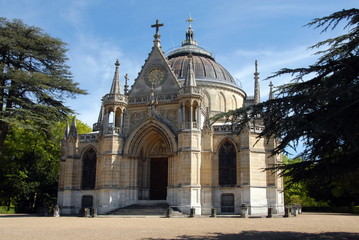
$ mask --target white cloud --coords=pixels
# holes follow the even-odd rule
[[[140,67],[137,60],[132,59],[124,54],[122,50],[118,46],[111,42],[105,42],[102,38],[86,35],[83,33],[78,33],[77,39],[70,44],[69,55],[70,60],[69,64],[74,77],[74,81],[80,83],[80,87],[87,90],[89,94],[85,96],[80,96],[73,100],[73,98],[66,103],[79,114],[78,118],[89,125],[91,125],[97,121],[98,113],[100,109],[102,97],[109,92],[113,78],[115,68],[114,64],[117,58],[120,62],[120,74],[122,86],[124,85],[124,77],[125,73],[128,73],[132,81],[136,77]],[[131,80],[129,84],[131,86]]]

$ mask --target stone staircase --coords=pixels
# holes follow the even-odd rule
[[[142,200],[135,204],[126,207],[117,209],[106,214],[109,215],[114,215],[133,216],[160,216],[165,217],[169,206],[166,202],[167,201],[158,201]],[[175,208],[172,212],[172,216],[175,217],[182,216],[183,214]]]

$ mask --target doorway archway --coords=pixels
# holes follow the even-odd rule
[[[138,163],[137,179],[138,195],[138,200],[166,200],[167,196],[167,188],[170,181],[169,177],[170,155],[174,152],[173,148],[177,145],[172,132],[162,123],[155,121],[147,121],[137,128],[138,130],[131,135],[124,151],[128,151],[128,155],[132,155],[132,158],[137,159]]]

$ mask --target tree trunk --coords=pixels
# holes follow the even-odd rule
[[[0,159],[1,159],[3,151],[4,144],[6,137],[7,136],[9,127],[8,128],[8,123],[4,122],[0,122]]]

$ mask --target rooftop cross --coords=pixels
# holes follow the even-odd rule
[[[191,22],[195,21],[195,19],[192,19],[190,15],[189,19],[186,20],[187,23],[188,21],[190,26],[191,26]]]
[[[128,93],[128,86],[129,88],[128,83],[129,78],[127,72],[124,77],[125,79],[124,91],[125,95]]]
[[[159,27],[165,26],[163,25],[165,24],[160,24],[158,18],[156,21],[156,24],[150,26],[153,28],[156,28],[156,33],[157,35],[159,31]]]

